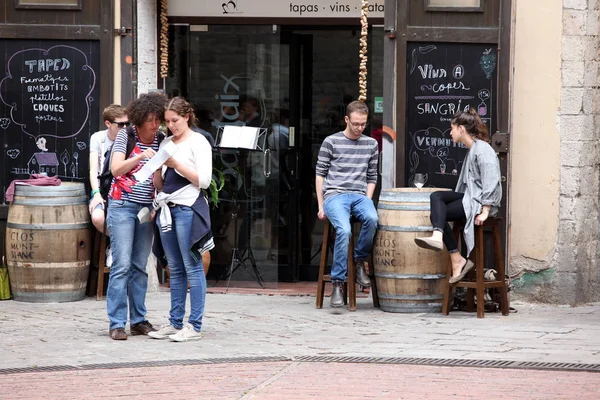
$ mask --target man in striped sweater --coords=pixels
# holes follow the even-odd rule
[[[355,247],[353,256],[356,263],[356,282],[364,287],[369,287],[371,283],[364,267],[364,263],[371,250],[374,236],[378,225],[378,217],[372,199],[377,181],[378,143],[375,139],[362,135],[368,119],[368,108],[364,102],[354,101],[347,106],[345,119],[346,129],[328,136],[323,142],[319,152],[316,168],[316,192],[318,203],[318,218],[322,220],[328,218],[336,233],[334,249],[334,257],[331,273],[333,289],[330,301],[331,307],[343,307],[343,284],[347,274],[349,240],[351,236],[350,216],[357,218],[362,224],[361,231]]]

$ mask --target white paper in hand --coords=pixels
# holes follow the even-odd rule
[[[170,141],[165,145],[157,152],[155,156],[150,159],[140,170],[133,175],[137,182],[143,182],[150,178],[155,171],[161,167],[164,163],[166,161],[175,154],[178,150],[177,146],[171,141]]]

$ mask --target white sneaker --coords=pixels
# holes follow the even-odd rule
[[[108,269],[109,268],[112,266],[112,261],[113,261],[111,248],[109,245],[107,248],[106,246],[106,252],[105,265]]]
[[[197,332],[191,324],[187,323],[183,328],[175,334],[169,336],[170,340],[178,342],[182,342],[194,340],[197,340],[201,338],[201,332]]]
[[[177,333],[182,329],[177,329],[171,325],[169,323],[168,325],[164,325],[157,331],[150,332],[149,331],[148,336],[155,339],[165,339],[169,337],[169,336]]]

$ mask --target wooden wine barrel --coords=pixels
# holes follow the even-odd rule
[[[373,246],[374,270],[380,303],[380,307],[383,311],[403,313],[428,313],[441,312],[446,275],[450,257],[446,251],[438,252],[420,248],[414,242],[414,237],[431,235],[432,229],[430,218],[430,194],[435,191],[448,189],[428,188],[419,189],[407,188],[382,189],[378,204],[379,227]]]
[[[91,251],[91,225],[89,216],[87,194],[83,183],[63,183],[59,186],[16,186],[14,200],[9,206],[6,235],[6,259],[9,272],[11,288],[15,300],[29,302],[65,302],[82,300],[85,296],[86,286],[89,272]]]

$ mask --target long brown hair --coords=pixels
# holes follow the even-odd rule
[[[451,124],[458,125],[462,125],[469,134],[479,140],[487,141],[489,144],[490,140],[487,126],[483,122],[478,114],[474,108],[470,108],[468,112],[459,112],[454,115],[451,121]]]
[[[188,126],[192,127],[192,126],[196,125],[197,120],[195,114],[193,106],[186,100],[182,97],[177,96],[169,100],[165,103],[164,112],[171,110],[182,117],[189,116]]]

